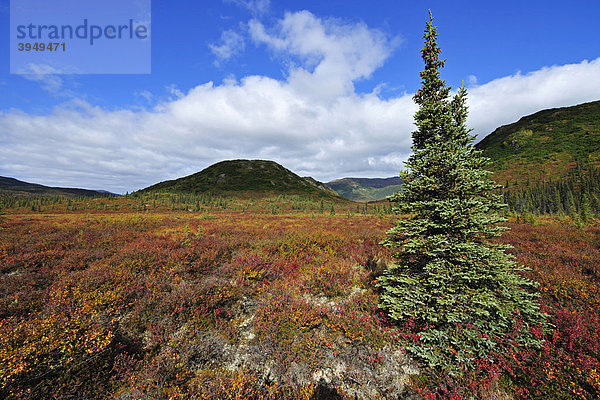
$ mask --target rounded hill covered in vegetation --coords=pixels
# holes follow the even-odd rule
[[[284,194],[302,194],[315,195],[321,197],[339,197],[337,194],[323,184],[309,177],[301,177],[276,162],[267,160],[228,160],[214,164],[199,172],[182,178],[162,182],[149,187],[142,191],[153,191],[183,193],[205,193],[225,195],[246,194],[263,194],[267,193]]]

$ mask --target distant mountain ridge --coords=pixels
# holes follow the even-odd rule
[[[79,197],[91,197],[111,195],[113,194],[109,192],[75,188],[52,187],[21,181],[14,178],[0,176],[0,191],[5,192],[24,195],[28,194],[58,196]]]
[[[521,118],[517,122],[499,127],[475,146],[492,160],[491,169],[494,173],[493,177],[499,184],[504,184],[508,181],[510,185],[521,184],[527,181],[535,182],[544,179],[560,179],[579,161],[588,161],[596,165],[600,165],[600,100],[573,106],[543,110]]]
[[[389,196],[396,193],[401,190],[403,182],[399,177],[392,177],[388,178],[344,178],[331,181],[326,183],[327,186],[342,196],[350,200],[362,202],[384,200]]]
[[[165,192],[190,193],[200,194],[205,193],[225,195],[244,194],[263,194],[267,193],[282,194],[306,194],[326,197],[339,198],[340,196],[323,184],[310,177],[301,177],[276,162],[267,160],[243,160],[228,160],[219,162],[208,167],[201,171],[182,178],[161,182],[146,188],[142,192],[152,191]]]

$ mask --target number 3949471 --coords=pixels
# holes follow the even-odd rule
[[[22,42],[17,44],[17,51],[66,51],[66,43],[52,42],[46,43],[42,42],[28,43],[30,42]]]

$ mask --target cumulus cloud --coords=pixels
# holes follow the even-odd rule
[[[600,100],[600,58],[590,61],[585,60],[577,64],[557,65],[543,68],[539,70],[524,74],[520,73],[494,80],[485,84],[470,88],[468,102],[470,114],[469,122],[481,139],[499,126],[516,121],[521,117],[544,109],[556,107],[568,106],[590,101]]]
[[[249,25],[249,34],[256,45],[268,47],[275,56],[287,59],[288,72],[285,80],[261,76],[247,76],[239,80],[230,78],[220,84],[205,82],[184,93],[174,86],[166,89],[174,96],[149,110],[107,110],[79,100],[72,100],[57,107],[47,115],[28,114],[18,110],[0,111],[0,174],[45,184],[105,189],[121,193],[142,188],[162,180],[176,178],[195,172],[223,159],[248,158],[272,159],[302,175],[309,175],[324,181],[347,176],[387,177],[396,175],[410,153],[413,117],[416,108],[409,93],[386,99],[379,96],[377,91],[359,95],[354,89],[354,81],[368,78],[393,52],[393,40],[363,24],[349,24],[334,20],[323,20],[307,12],[288,13],[274,26],[265,26],[254,19]],[[550,67],[526,74],[516,74],[469,88],[470,124],[478,134],[485,135],[499,125],[512,122],[524,115],[544,108],[570,105],[597,99],[600,95],[600,59],[576,64]]]
[[[391,54],[393,42],[378,30],[370,29],[363,23],[348,25],[334,19],[322,20],[307,11],[288,13],[270,33],[258,20],[250,20],[249,25],[249,32],[252,39],[258,44],[264,44],[276,53],[296,58],[300,65],[290,67],[288,82],[294,89],[317,100],[326,101],[353,92],[353,81],[368,78]]]

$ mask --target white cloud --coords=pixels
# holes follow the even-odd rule
[[[392,45],[398,42],[388,40],[379,30],[370,29],[363,23],[348,25],[334,19],[322,20],[307,11],[288,13],[270,33],[258,20],[249,21],[249,34],[257,44],[265,44],[275,53],[298,58],[300,66],[292,66],[289,71],[289,84],[301,93],[307,94],[316,99],[329,100],[354,92],[353,80],[369,78],[374,71],[383,64],[393,50]]]
[[[467,79],[468,79],[468,83],[469,87],[477,86],[478,84],[478,78],[474,75],[469,75]]]
[[[171,96],[169,99],[171,101],[175,99],[179,99],[183,97],[184,97],[184,93],[174,84],[173,84],[166,86],[165,89]]]
[[[263,14],[267,12],[270,6],[270,0],[224,0],[224,3],[232,3],[237,5],[246,9],[253,15],[259,15]]]
[[[526,74],[518,73],[514,75],[497,79],[470,89],[468,102],[470,114],[469,122],[481,139],[490,133],[498,126],[513,122],[523,116],[528,115],[543,109],[573,105],[589,101],[600,100],[600,57],[592,61],[585,60],[577,64],[557,65],[540,69]]]
[[[184,93],[175,86],[166,88],[173,98],[158,104],[153,110],[125,110],[109,111],[82,101],[73,100],[56,108],[49,115],[35,115],[16,110],[0,112],[0,174],[45,184],[99,188],[122,193],[142,188],[162,180],[184,176],[223,159],[244,158],[272,159],[300,174],[326,180],[348,176],[386,177],[396,175],[410,152],[413,114],[416,110],[411,94],[403,94],[395,98],[383,99],[377,93],[357,94],[352,82],[368,78],[393,51],[393,43],[381,33],[362,24],[349,25],[335,20],[322,20],[307,12],[287,14],[275,27],[267,27],[254,20],[249,26],[250,35],[258,45],[267,46],[280,58],[292,58],[286,79],[279,80],[263,76],[248,76],[238,80],[231,78],[218,85],[208,81]],[[469,122],[478,134],[485,135],[501,124],[510,123],[527,114],[544,108],[569,105],[600,99],[600,58],[590,62],[545,68],[526,74],[516,74],[472,87],[469,94],[470,115]]]
[[[220,45],[213,44],[209,44],[210,51],[217,57],[216,63],[219,64],[224,61],[226,61],[242,52],[245,48],[245,42],[243,37],[239,34],[232,30],[227,30],[222,32]]]
[[[154,97],[152,93],[150,91],[146,90],[141,90],[143,91],[135,92],[134,91],[134,95],[137,97],[143,98],[147,103],[152,103]]]
[[[63,79],[56,74],[62,73],[61,72],[50,66],[42,64],[35,64],[29,63],[26,68],[19,72],[22,77],[28,80],[40,83],[43,89],[52,94],[58,94],[63,87]]]

